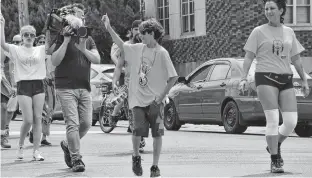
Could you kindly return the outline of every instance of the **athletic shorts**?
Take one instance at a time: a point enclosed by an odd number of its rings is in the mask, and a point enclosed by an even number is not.
[[[288,89],[293,88],[293,84],[292,80],[293,78],[293,74],[278,74],[272,73],[256,72],[255,75],[255,81],[256,87],[260,85],[267,85],[275,87],[279,89],[279,91],[287,90]]]
[[[17,82],[17,95],[23,95],[27,96],[32,97],[38,94],[45,93],[44,87],[43,80],[24,80]]]
[[[163,104],[151,104],[151,105],[144,107],[135,107],[132,109],[133,117],[133,132],[132,132],[134,136],[139,136],[148,137],[149,133],[149,128],[151,128],[152,137],[159,137],[164,135],[164,123]]]

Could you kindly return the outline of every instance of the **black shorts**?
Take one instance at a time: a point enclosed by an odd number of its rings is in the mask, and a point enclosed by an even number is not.
[[[27,96],[32,97],[36,95],[41,93],[45,93],[44,87],[43,80],[25,80],[17,82],[17,95],[23,95]]]
[[[260,72],[256,72],[255,75],[255,81],[256,87],[260,85],[267,85],[275,87],[279,89],[279,91],[287,90],[288,89],[293,88],[293,84],[292,80],[293,78],[293,74],[280,74],[270,73]]]

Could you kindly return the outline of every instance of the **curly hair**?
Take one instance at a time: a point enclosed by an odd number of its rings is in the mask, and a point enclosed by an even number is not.
[[[284,17],[286,13],[286,0],[263,0],[264,2],[264,4],[268,2],[273,2],[277,4],[279,10],[282,9],[283,9],[283,13],[281,15],[280,19],[280,23],[284,23]]]
[[[57,14],[58,15],[59,15],[64,18],[66,15],[73,14],[71,15],[75,14],[75,8],[76,8],[80,9],[84,11],[85,9],[84,5],[80,3],[75,3],[73,4],[67,5],[62,7],[58,9]]]
[[[154,38],[158,43],[161,40],[164,35],[164,29],[160,23],[154,18],[153,18],[146,20],[142,22],[139,26],[139,30],[141,34],[145,34],[146,32],[150,34],[150,33],[154,32]]]

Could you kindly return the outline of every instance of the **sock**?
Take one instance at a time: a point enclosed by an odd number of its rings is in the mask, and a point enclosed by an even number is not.
[[[271,160],[274,161],[272,160],[277,160],[278,159],[278,155],[277,154],[275,155],[271,155]]]
[[[1,135],[5,135],[6,134],[6,130],[1,130]]]

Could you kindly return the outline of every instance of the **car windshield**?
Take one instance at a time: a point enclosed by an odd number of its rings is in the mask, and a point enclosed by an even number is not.
[[[114,70],[115,69],[109,69],[102,72],[102,73],[107,77],[111,79],[113,78]]]
[[[297,71],[296,70],[294,65],[291,65],[291,68],[294,76],[292,77],[295,78],[300,78],[300,77]],[[254,61],[251,66],[249,72],[250,73],[254,72],[255,71],[256,63],[258,62]],[[243,64],[244,60],[239,60],[239,62],[238,62],[240,67],[243,68]],[[308,78],[311,78],[307,73],[306,74]]]

